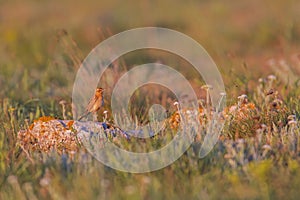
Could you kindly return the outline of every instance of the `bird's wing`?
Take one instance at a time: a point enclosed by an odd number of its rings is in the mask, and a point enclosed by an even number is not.
[[[80,120],[89,114],[89,113],[94,112],[94,106],[97,100],[97,97],[94,96],[89,102],[84,113],[80,116],[78,120]]]
[[[93,112],[93,108],[94,106],[97,101],[97,97],[94,96],[89,102],[87,108],[86,107],[86,112]]]

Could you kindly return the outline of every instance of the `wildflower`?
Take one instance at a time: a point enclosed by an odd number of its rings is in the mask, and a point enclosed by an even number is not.
[[[288,125],[297,125],[297,121],[293,120],[290,120],[288,123]]]
[[[296,120],[296,115],[289,115],[287,119],[288,119],[288,121]]]
[[[245,142],[246,141],[242,138],[239,138],[237,141],[238,144],[244,144]]]
[[[106,109],[103,113],[104,114],[104,118],[103,119],[105,123],[107,120],[108,114],[107,116],[108,111]]]
[[[225,92],[221,92],[220,94],[222,97],[227,95],[226,94]]]
[[[259,78],[258,81],[260,83],[264,83],[265,82],[263,78]]]
[[[253,110],[256,108],[255,104],[253,103],[248,103],[247,106],[248,109]]]
[[[276,76],[274,75],[270,75],[266,78],[269,78],[267,79],[271,81],[271,82],[275,80],[276,80]]]
[[[208,85],[204,85],[200,87],[202,88],[200,89],[209,90],[214,88],[212,86],[207,84]]]
[[[269,150],[273,149],[272,148],[270,145],[266,144],[262,146],[262,149]]]
[[[243,95],[238,96],[238,99],[246,99],[247,97],[247,95],[245,94],[241,94]]]
[[[261,124],[261,128],[264,130],[268,130],[266,129],[268,128],[266,124]]]
[[[172,104],[175,106],[176,106],[178,111],[180,110],[179,107],[179,101],[178,103],[177,101]]]
[[[246,104],[248,102],[248,98],[246,94],[241,94],[243,95],[238,96],[239,102],[238,101],[239,106],[241,104]]]

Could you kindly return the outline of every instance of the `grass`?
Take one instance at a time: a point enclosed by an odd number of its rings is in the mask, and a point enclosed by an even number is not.
[[[237,1],[233,4],[216,1],[187,1],[184,5],[177,1],[163,1],[158,7],[156,2],[134,2],[123,5],[121,1],[99,2],[91,0],[86,3],[63,1],[59,3],[30,1],[24,4],[17,1],[1,2],[0,13],[0,40],[0,92],[0,199],[221,199],[297,199],[300,182],[299,138],[300,134],[299,123],[300,108],[299,71],[300,62],[297,58],[300,42],[299,11],[299,2],[292,0],[283,2],[265,1]],[[220,139],[212,151],[202,160],[197,156],[205,131],[199,136],[184,155],[171,165],[158,171],[141,174],[133,174],[117,171],[105,166],[92,157],[83,147],[73,156],[52,151],[48,153],[30,151],[24,152],[18,143],[17,133],[44,115],[62,119],[63,113],[60,101],[67,100],[65,117],[72,120],[71,103],[72,84],[81,61],[94,46],[111,35],[130,28],[157,25],[175,29],[191,36],[204,46],[217,64],[221,72],[225,83],[227,95],[227,109],[236,107],[235,114],[229,113]],[[190,65],[183,60],[164,52],[143,51],[124,56],[106,71],[106,79],[100,80],[100,84],[108,88],[105,100],[105,110],[109,110],[109,101],[111,89],[121,75],[135,65],[158,60],[177,69],[190,69]],[[168,89],[155,86],[146,86],[135,92],[133,97],[132,110],[139,119],[145,122],[149,107],[142,105],[144,101],[151,103],[160,103],[168,108],[171,119],[177,108],[173,106],[174,98]],[[158,147],[165,144],[165,140],[171,139],[174,131],[168,129],[161,135],[145,141],[137,139],[118,141],[128,150],[141,151]],[[181,71],[190,81],[197,94],[199,99],[206,99],[205,93],[200,87],[205,83],[191,70]],[[243,103],[237,97],[243,94],[248,95],[248,103]],[[274,73],[277,79],[271,83],[267,76]],[[295,115],[297,124],[289,123],[291,115]],[[273,88],[275,93],[269,95],[265,94]],[[285,73],[289,74],[289,79],[283,76]],[[144,98],[150,90],[154,91]]]

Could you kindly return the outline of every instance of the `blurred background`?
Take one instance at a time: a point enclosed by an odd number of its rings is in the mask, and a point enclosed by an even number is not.
[[[271,0],[154,0],[150,1],[92,0],[81,1],[65,0],[58,1],[34,0],[0,0],[0,199],[221,199],[293,199],[299,199],[300,178],[299,151],[300,80],[300,0],[275,1]],[[250,102],[243,113],[233,115],[223,133],[236,137],[239,132],[250,138],[234,140],[227,140],[222,137],[211,153],[204,159],[199,159],[197,152],[202,136],[195,139],[193,146],[179,159],[171,165],[161,170],[144,174],[133,174],[116,171],[96,161],[81,147],[79,152],[71,155],[59,154],[50,146],[46,152],[29,152],[21,148],[20,141],[32,146],[39,144],[39,137],[48,145],[49,135],[45,132],[37,137],[32,136],[32,128],[34,124],[50,120],[54,117],[60,119],[72,119],[71,101],[73,85],[77,71],[89,52],[102,41],[113,35],[129,29],[146,26],[157,26],[177,30],[193,38],[205,48],[217,65],[223,77],[227,94],[227,112],[236,109],[241,102],[237,97],[242,94],[246,94]],[[105,95],[105,109],[109,110],[109,97],[113,84],[129,69],[137,65],[152,62],[158,62],[173,67],[183,73],[193,86],[199,98],[203,98],[202,80],[188,63],[177,56],[163,51],[146,50],[139,52],[132,52],[121,57],[108,68],[105,77],[98,83],[107,89]],[[141,87],[132,97],[134,107],[132,111],[141,123],[147,122],[147,108],[145,104],[157,103],[177,109],[173,104],[174,98],[167,88],[154,86]],[[124,149],[153,151],[172,139],[173,130],[167,130],[166,133],[146,141],[132,139],[128,141],[118,137],[111,138],[115,144],[124,145]],[[28,130],[26,137],[20,138],[19,130]],[[179,114],[171,115],[178,127]],[[276,81],[271,80],[266,78],[272,74],[276,76]],[[266,95],[274,87],[273,96]],[[99,120],[103,120],[103,112],[99,112]],[[77,137],[68,137],[73,141]],[[269,144],[269,137],[273,138]]]
[[[182,1],[176,0],[156,1],[102,1],[88,0],[84,2],[75,2],[70,0],[58,1],[39,1],[33,0],[25,1],[0,1],[0,97],[7,97],[22,101],[32,98],[71,98],[72,86],[76,72],[81,62],[96,45],[110,36],[129,29],[147,26],[156,26],[170,28],[181,32],[193,38],[205,48],[216,63],[222,73],[227,91],[233,95],[247,93],[259,78],[270,74],[279,73],[268,65],[269,59],[292,61],[292,57],[299,52],[300,36],[300,2],[296,0],[279,1],[265,0],[240,1],[194,0]],[[145,63],[145,59],[140,55],[124,59],[121,65],[124,72],[128,66]],[[194,77],[192,70],[188,77],[195,85],[199,86],[198,77]],[[178,64],[175,56],[170,56],[174,67]],[[156,53],[153,60],[158,61],[163,54]],[[295,67],[292,72],[300,72]]]

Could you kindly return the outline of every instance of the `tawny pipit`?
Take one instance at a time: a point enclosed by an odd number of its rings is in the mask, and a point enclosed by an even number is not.
[[[104,89],[102,88],[97,88],[93,97],[89,102],[85,111],[83,115],[80,116],[78,120],[80,120],[85,117],[91,113],[95,114],[94,115],[94,120],[97,120],[97,111],[102,107],[104,103],[103,94]]]

